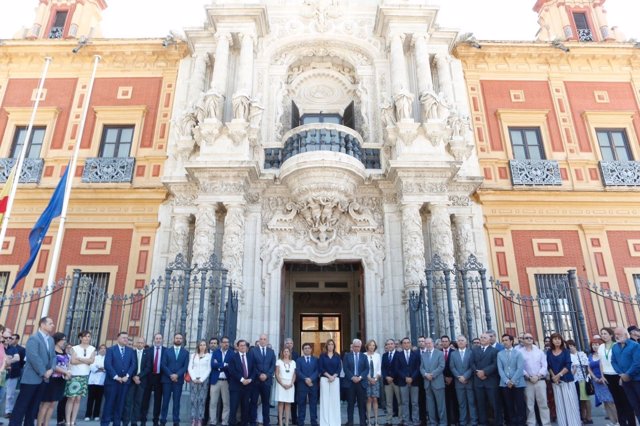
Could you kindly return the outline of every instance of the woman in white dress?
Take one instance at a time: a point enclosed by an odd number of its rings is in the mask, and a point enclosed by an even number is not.
[[[290,419],[290,410],[291,404],[295,399],[295,375],[296,363],[291,358],[291,353],[288,348],[284,348],[281,352],[280,357],[277,361],[275,366],[276,392],[275,398],[278,403],[278,418],[280,426],[284,425],[288,426]]]
[[[341,424],[340,395],[340,381],[339,376],[342,369],[342,363],[341,358],[336,351],[336,346],[333,339],[329,339],[326,343],[325,350],[320,356],[319,360],[320,386],[320,426],[335,426]]]

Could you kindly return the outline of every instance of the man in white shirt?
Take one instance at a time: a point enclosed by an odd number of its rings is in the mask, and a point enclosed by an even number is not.
[[[533,344],[533,337],[531,333],[524,333],[519,349],[524,357],[524,374],[526,383],[525,394],[527,409],[527,425],[536,425],[535,405],[538,405],[541,421],[543,426],[551,425],[550,414],[547,401],[546,385],[545,378],[548,372],[547,361],[545,353]]]

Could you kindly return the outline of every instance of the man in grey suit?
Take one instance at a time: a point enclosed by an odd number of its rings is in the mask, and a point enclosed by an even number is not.
[[[427,408],[429,419],[429,425],[448,426],[445,400],[445,392],[444,371],[445,365],[444,354],[440,351],[435,349],[433,339],[425,338],[425,350],[421,355],[420,371],[423,379],[426,396]]]
[[[22,425],[24,420],[24,426],[33,426],[39,407],[45,386],[53,372],[56,359],[53,340],[51,336],[56,326],[50,317],[44,317],[39,322],[39,330],[29,337],[26,346],[26,361],[21,380],[20,390],[14,407],[9,425],[14,426]]]
[[[454,379],[456,394],[459,407],[459,425],[467,425],[470,419],[471,425],[477,425],[478,421],[473,386],[473,371],[471,361],[472,351],[468,346],[468,342],[465,336],[457,336],[458,350],[451,353],[450,358],[450,369]]]

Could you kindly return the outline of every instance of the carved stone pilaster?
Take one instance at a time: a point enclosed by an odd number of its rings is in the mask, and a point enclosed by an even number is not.
[[[192,264],[203,265],[209,258],[214,251],[215,241],[216,224],[215,205],[208,203],[198,204],[195,226],[194,237],[192,252]]]
[[[429,204],[430,216],[431,245],[433,254],[439,255],[443,263],[448,267],[452,269],[450,285],[452,308],[454,312],[454,317],[456,334],[460,329],[459,316],[457,315],[459,303],[456,288],[456,279],[453,270],[455,261],[453,235],[449,209],[447,205],[443,204]],[[436,286],[435,297],[436,315],[440,330],[449,330],[449,311],[447,293],[447,289],[444,282],[439,282]],[[436,276],[435,279],[440,280],[442,276]]]
[[[453,233],[455,244],[456,264],[463,265],[467,260],[471,254],[477,255],[476,251],[477,251],[474,237],[473,228],[472,217],[469,215],[457,215],[453,216]]]
[[[224,221],[224,229],[222,253],[222,264],[228,271],[228,280],[233,283],[234,288],[238,289],[241,296],[243,292],[243,269],[244,247],[245,211],[245,206],[241,204],[224,203],[227,210]]]
[[[402,218],[402,243],[404,270],[404,282],[405,296],[411,291],[418,290],[419,286],[425,282],[425,272],[424,274],[425,262],[424,243],[422,223],[420,212],[421,205],[417,203],[413,204],[404,204],[401,206]]]
[[[174,215],[173,219],[172,230],[170,240],[169,261],[172,262],[178,254],[182,254],[186,256],[188,252],[189,230],[189,216],[185,214]]]

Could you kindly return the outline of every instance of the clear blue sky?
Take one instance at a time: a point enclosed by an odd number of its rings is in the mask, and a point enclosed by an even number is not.
[[[462,32],[473,32],[480,40],[533,40],[537,29],[537,15],[531,9],[536,0],[431,0],[431,4],[440,4],[439,24],[443,27],[458,29]],[[210,0],[107,0],[109,7],[104,11],[103,30],[105,37],[163,37],[170,30],[180,30],[186,27],[200,26],[204,21],[204,6]],[[27,27],[31,25],[38,0],[0,0],[0,39],[12,37],[22,26]],[[608,0],[605,8],[608,12],[610,26],[619,26],[628,38],[640,39],[640,26],[636,23],[640,15],[640,0]]]

